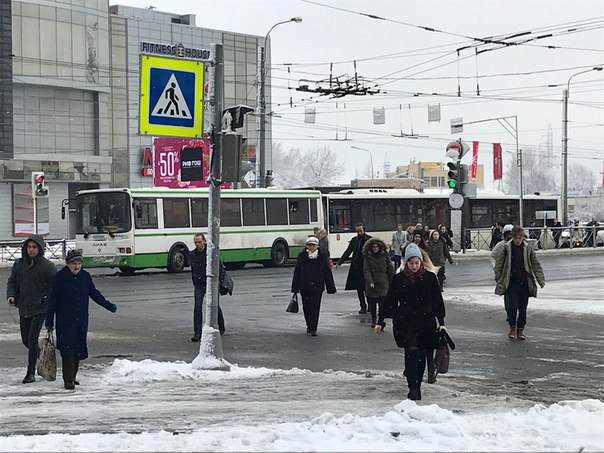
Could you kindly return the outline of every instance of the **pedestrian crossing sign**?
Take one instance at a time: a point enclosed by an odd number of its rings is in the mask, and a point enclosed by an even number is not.
[[[202,136],[203,116],[204,70],[204,62],[141,55],[139,118],[139,134],[146,135],[197,138]]]

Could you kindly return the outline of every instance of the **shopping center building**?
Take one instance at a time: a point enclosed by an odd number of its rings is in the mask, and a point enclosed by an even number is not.
[[[0,0],[0,212],[0,241],[17,239],[32,232],[34,226],[31,193],[31,173],[44,170],[50,191],[49,199],[38,199],[38,231],[53,239],[72,238],[75,232],[74,205],[68,206],[66,220],[61,219],[61,204],[73,201],[77,191],[89,188],[130,187],[153,187],[153,179],[145,164],[145,152],[152,148],[153,136],[139,134],[140,65],[142,55],[152,55],[191,60],[208,60],[211,43],[223,43],[225,66],[225,107],[243,104],[256,108],[257,49],[263,38],[197,27],[195,15],[181,15],[109,4],[107,0],[38,0],[20,1]],[[253,144],[256,134],[253,118],[240,130]]]

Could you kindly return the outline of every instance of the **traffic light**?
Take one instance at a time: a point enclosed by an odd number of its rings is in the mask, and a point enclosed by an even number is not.
[[[49,195],[49,190],[46,183],[44,172],[32,172],[32,196],[35,198],[47,198]]]
[[[448,178],[447,185],[450,189],[452,189],[456,192],[458,191],[460,178],[460,169],[461,165],[459,161],[453,162],[447,162],[448,171],[449,170],[447,174]]]

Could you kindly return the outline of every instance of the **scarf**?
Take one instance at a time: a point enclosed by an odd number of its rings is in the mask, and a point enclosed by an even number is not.
[[[423,262],[417,272],[413,273],[407,266],[405,266],[402,272],[412,283],[414,283],[416,279],[422,276],[426,271]]]
[[[317,248],[314,252],[310,252],[307,248],[307,251],[309,259],[317,259],[318,257],[319,249]]]

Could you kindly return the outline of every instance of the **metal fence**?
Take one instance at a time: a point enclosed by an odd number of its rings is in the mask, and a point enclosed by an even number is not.
[[[604,227],[600,226],[580,226],[578,227],[525,227],[524,229],[527,236],[527,240],[532,247],[536,249],[544,249],[586,247],[595,247],[604,245]],[[492,237],[492,229],[466,229],[465,240],[463,245],[463,249],[483,250],[490,250],[490,246]]]
[[[51,260],[64,260],[67,252],[75,247],[75,241],[71,240],[62,239],[58,240],[45,240],[46,244],[45,257]],[[21,252],[24,241],[20,240],[13,240],[11,241],[0,241],[0,262],[10,262],[22,257],[22,252]]]

